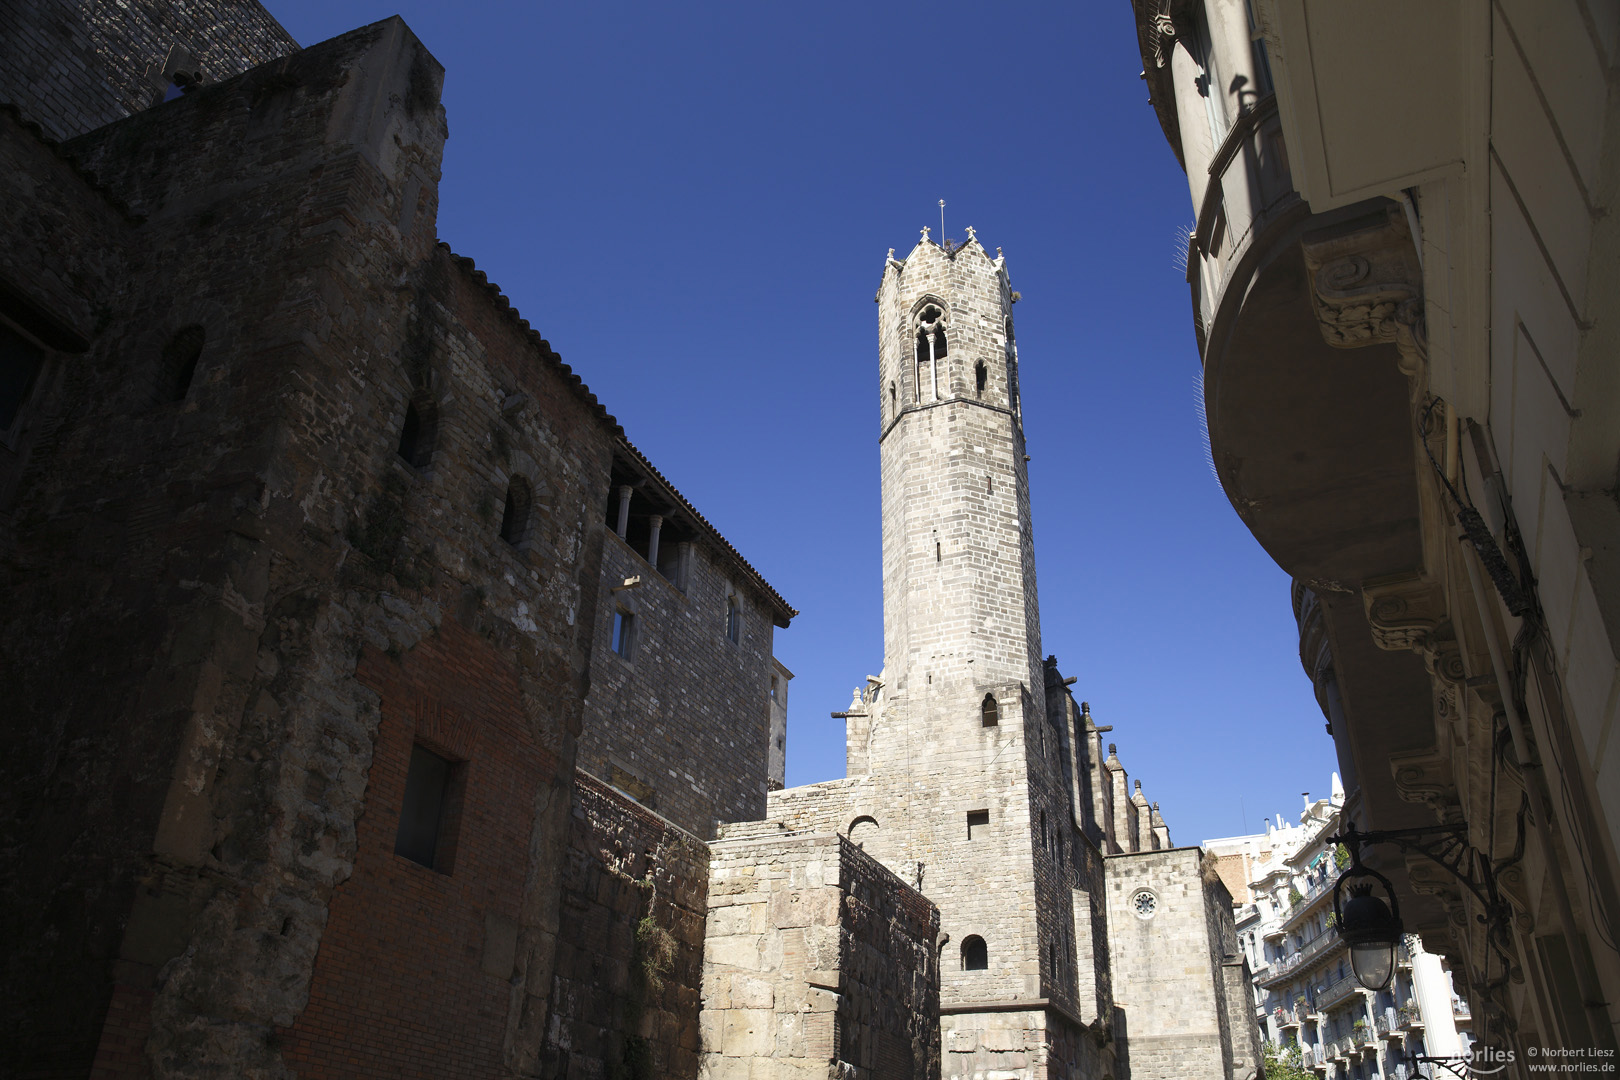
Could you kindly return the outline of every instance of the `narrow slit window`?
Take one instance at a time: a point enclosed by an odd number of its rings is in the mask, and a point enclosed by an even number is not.
[[[500,535],[503,540],[515,547],[520,546],[527,537],[532,504],[532,494],[527,480],[521,476],[514,476],[510,479],[506,494]]]
[[[988,966],[987,946],[983,938],[977,935],[971,935],[964,939],[961,948],[962,969],[970,971],[975,970],[986,970]]]
[[[987,385],[988,370],[985,364],[981,361],[976,363],[975,368],[975,378],[976,396],[982,398]]]
[[[453,829],[446,828],[452,815],[452,785],[456,764],[421,745],[414,745],[410,761],[396,839],[395,853],[428,868],[447,873]]]
[[[16,418],[17,414],[28,401],[44,362],[44,354],[37,346],[0,323],[0,430],[10,429]]]
[[[729,596],[727,600],[726,627],[726,637],[734,644],[740,644],[741,628],[741,613],[740,606],[735,596]]]
[[[981,701],[981,722],[983,727],[991,727],[999,725],[999,706],[993,694],[987,693]]]
[[[405,462],[416,468],[424,468],[431,464],[437,436],[437,411],[432,402],[424,397],[419,396],[408,402],[401,430],[398,453]]]
[[[969,841],[981,837],[988,831],[989,813],[988,809],[967,811],[967,828]]]
[[[205,332],[201,326],[193,324],[180,329],[165,346],[161,355],[169,400],[177,402],[185,400],[189,392],[206,338]]]

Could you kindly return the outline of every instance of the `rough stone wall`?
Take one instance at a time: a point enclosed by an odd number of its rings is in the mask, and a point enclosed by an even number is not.
[[[7,955],[8,1068],[82,1076],[108,1016],[102,1066],[184,1077],[224,1067],[244,1077],[286,1075],[277,1028],[298,1028],[327,926],[348,926],[340,884],[362,897],[396,869],[374,849],[398,798],[387,786],[402,743],[386,721],[388,680],[358,674],[396,664],[411,677],[458,623],[485,644],[461,652],[508,682],[501,701],[468,720],[518,734],[478,746],[515,759],[500,767],[469,758],[469,782],[554,757],[558,776],[570,781],[600,569],[600,515],[616,429],[548,349],[465,264],[434,244],[436,185],[444,129],[437,65],[399,20],[388,20],[135,115],[67,145],[129,212],[66,175],[56,193],[6,204],[21,237],[45,235],[44,215],[69,221],[61,199],[85,199],[81,233],[54,233],[53,242],[85,266],[123,264],[38,290],[30,302],[51,307],[53,287],[73,293],[61,321],[89,312],[83,355],[49,358],[64,375],[38,400],[46,431],[7,478],[0,689],[12,703],[0,776],[6,849],[17,852],[2,903],[20,944]],[[540,1050],[555,947],[556,878],[539,870],[561,851],[568,799],[546,783],[543,763],[533,775],[537,793],[495,814],[508,860],[523,870],[454,918],[450,942],[482,940],[484,911],[518,922],[500,1052],[511,1067],[531,1068]],[[424,465],[409,467],[396,455],[407,398],[426,394],[440,409],[439,446]],[[533,542],[513,547],[496,534],[506,480],[528,468],[537,490]],[[194,378],[177,401],[165,346],[187,325],[205,332]],[[502,408],[519,391],[533,403],[527,411]],[[466,976],[493,1002],[484,973]],[[378,789],[367,786],[380,745]]]
[[[207,81],[218,81],[238,75],[257,65],[298,51],[298,44],[256,0],[91,0],[0,0],[0,101],[18,106],[29,120],[41,125],[53,139],[71,138],[144,109],[162,99],[161,71],[172,47],[179,45],[189,52]]]
[[[690,1080],[698,1073],[698,1013],[710,855],[705,843],[588,775],[579,772],[576,782],[566,859],[562,867],[562,901],[552,1009],[539,1075],[561,1077],[585,1076]]]
[[[608,531],[597,603],[603,614],[595,634],[585,728],[580,741],[580,767],[615,784],[692,833],[711,838],[719,821],[756,820],[764,815],[768,775],[770,686],[774,616],[764,597],[728,561],[703,544],[693,544],[683,589],[655,570],[640,551]],[[634,613],[636,630],[629,658],[613,650],[614,608]],[[741,601],[740,642],[729,641],[726,625],[728,595]],[[638,576],[641,585],[614,592],[628,578]]]
[[[1114,992],[1119,1009],[1115,1032],[1120,1054],[1128,1060],[1131,1080],[1230,1077],[1233,1063],[1225,1002],[1221,939],[1211,934],[1219,925],[1219,912],[1211,910],[1213,895],[1203,882],[1201,849],[1183,848],[1108,856],[1105,861]],[[1142,891],[1153,896],[1152,915],[1140,914],[1134,900]]]
[[[939,927],[937,908],[842,836],[789,833],[773,822],[726,826],[712,850],[707,937],[703,981],[701,1077],[707,1080],[777,1077],[913,1078],[920,1080],[939,1075],[939,997],[935,945]]]

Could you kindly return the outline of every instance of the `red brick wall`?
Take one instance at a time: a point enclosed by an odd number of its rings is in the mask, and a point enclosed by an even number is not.
[[[308,1007],[283,1037],[284,1059],[304,1078],[366,1076],[459,1078],[508,1075],[502,1052],[510,997],[510,960],[504,975],[485,970],[500,959],[501,944],[486,938],[491,921],[519,922],[538,787],[554,776],[557,759],[536,743],[522,707],[516,669],[484,638],[447,618],[438,633],[398,660],[368,647],[356,675],[382,698],[382,718],[361,821],[354,874],[335,891],[316,963]],[[453,872],[446,875],[393,854],[410,753],[416,741],[465,764],[463,801]]]

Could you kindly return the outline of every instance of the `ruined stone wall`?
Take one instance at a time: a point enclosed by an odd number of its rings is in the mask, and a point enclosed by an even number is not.
[[[1220,985],[1223,979],[1219,941],[1211,941],[1212,914],[1201,870],[1202,851],[1196,847],[1108,856],[1105,861],[1114,991],[1119,1010],[1116,1033],[1120,1054],[1128,1059],[1131,1080],[1230,1077],[1232,1063]],[[1151,897],[1151,903],[1137,901],[1139,896]]]
[[[707,938],[703,977],[702,1076],[707,1080],[740,1080],[760,1076],[822,1079],[830,1074],[856,1080],[936,1077],[939,1063],[938,972],[934,957],[938,909],[843,837],[824,834],[792,834],[768,822],[726,827],[712,849]]]
[[[80,4],[65,0],[0,0],[0,101],[15,105],[56,140],[71,138],[144,109],[162,99],[162,67],[176,44],[189,52],[207,81],[228,79],[266,61],[296,52],[299,45],[256,0],[92,0]]]
[[[709,867],[709,849],[700,840],[588,775],[578,773],[565,861],[561,867],[562,901],[550,1021],[539,1074],[558,1077],[595,1076],[689,1080],[698,1074],[698,1015]]]
[[[695,834],[710,838],[718,821],[756,820],[764,815],[769,763],[773,614],[765,598],[728,558],[703,543],[693,543],[683,589],[652,567],[641,552],[608,531],[597,603],[603,614],[595,634],[585,728],[580,741],[580,767],[610,782]],[[616,608],[634,614],[635,629],[629,657],[614,651],[612,614]],[[737,644],[727,637],[727,596],[741,601],[741,630]],[[628,578],[640,576],[639,586],[614,592]]]
[[[443,949],[464,951],[452,974],[499,1015],[505,1065],[530,1069],[538,1058],[555,953],[557,879],[539,871],[561,852],[600,568],[600,517],[616,428],[546,346],[468,266],[434,244],[436,185],[444,130],[437,65],[399,20],[387,20],[102,128],[67,146],[127,210],[127,257],[116,275],[68,277],[90,339],[39,405],[51,428],[22,463],[5,524],[0,691],[12,704],[0,781],[13,875],[0,901],[21,945],[7,955],[8,1068],[83,1076],[108,1016],[102,1066],[182,1076],[217,1070],[274,1075],[314,1042],[359,1037],[360,1025],[299,1030],[327,933],[331,979],[352,968],[384,974],[411,942],[357,940],[355,907],[413,889],[444,904]],[[482,734],[465,760],[468,799],[503,849],[491,894],[470,896],[456,874],[410,883],[387,847],[404,733],[388,677],[393,664],[404,681],[484,677],[489,693],[445,706]],[[500,505],[510,476],[526,468],[538,494],[524,544],[502,539]],[[438,448],[414,465],[397,454],[408,399],[436,406]],[[506,918],[517,922],[509,991],[481,966]],[[202,329],[195,370],[179,393],[172,345],[189,326]],[[63,250],[115,250],[118,228],[53,237]],[[340,994],[323,990],[308,1024],[337,1016]],[[394,989],[414,1009],[431,981]],[[6,205],[26,219],[41,198]],[[429,735],[447,753],[465,744]],[[504,408],[520,392],[529,410]]]

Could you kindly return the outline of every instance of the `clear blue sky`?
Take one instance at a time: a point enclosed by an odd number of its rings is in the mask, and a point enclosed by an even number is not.
[[[946,198],[949,236],[972,224],[987,248],[1003,247],[1015,289],[1045,646],[1118,743],[1123,761],[1183,844],[1260,828],[1265,814],[1297,815],[1302,790],[1325,793],[1334,753],[1298,658],[1287,581],[1243,527],[1206,465],[1195,398],[1198,361],[1185,282],[1175,260],[1177,230],[1193,217],[1186,183],[1148,105],[1127,0],[1058,4],[573,4],[267,0],[274,15],[306,46],[397,12],[444,65],[449,133],[440,199],[440,237],[482,267],[595,391],[633,439],[801,613],[775,646],[792,671],[787,782],[798,785],[843,775],[843,723],[828,718],[881,663],[875,293],[887,248],[906,254]]]

